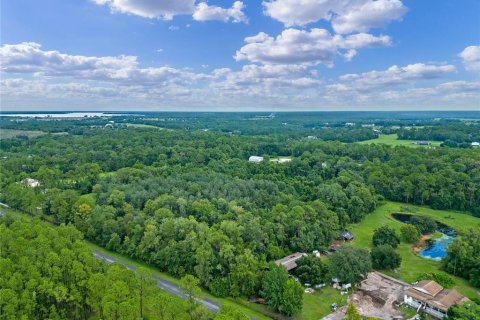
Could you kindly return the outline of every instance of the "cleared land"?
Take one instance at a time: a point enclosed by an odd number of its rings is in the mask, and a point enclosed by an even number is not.
[[[5,129],[0,129],[0,139],[8,139],[20,136],[26,136],[30,138],[38,137],[39,136],[47,134],[45,133],[47,132],[39,131],[29,131],[25,130]]]
[[[436,210],[424,207],[392,202],[387,202],[372,213],[366,216],[362,222],[350,226],[349,230],[353,232],[356,238],[350,245],[363,248],[372,248],[372,237],[374,230],[383,225],[388,225],[400,232],[400,228],[403,223],[398,221],[391,217],[391,213],[396,212],[407,212],[419,215],[425,215],[430,216],[436,220],[450,226],[458,231],[462,232],[469,228],[480,227],[480,219],[465,213]],[[444,273],[440,270],[441,264],[440,262],[420,257],[414,253],[412,245],[402,242],[396,250],[402,257],[402,263],[399,269],[395,271],[381,271],[407,282],[412,282],[416,280],[418,276],[424,273],[433,271]],[[480,298],[480,292],[469,284],[466,280],[447,274],[455,280],[455,288],[460,292],[472,299],[475,298]]]
[[[378,138],[359,142],[357,143],[364,144],[369,144],[373,143],[378,144],[384,144],[394,146],[398,146],[419,147],[429,147],[427,146],[422,146],[415,144],[411,143],[416,141],[411,140],[398,140],[398,138],[397,134],[389,134],[387,135],[381,134]],[[440,146],[441,142],[442,141],[428,141],[430,142],[430,146]]]

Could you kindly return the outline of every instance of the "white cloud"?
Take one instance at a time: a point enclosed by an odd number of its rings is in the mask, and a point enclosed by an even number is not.
[[[203,21],[216,20],[226,22],[231,21],[236,23],[241,22],[247,22],[248,20],[243,12],[244,6],[243,2],[239,1],[235,1],[231,8],[224,8],[217,6],[209,6],[206,2],[202,2],[197,5],[194,13],[193,14],[193,19],[199,21]]]
[[[435,65],[429,64],[417,63],[401,67],[394,65],[385,70],[379,71],[373,71],[357,74],[347,74],[340,77],[340,79],[343,83],[333,85],[332,88],[345,91],[353,89],[359,90],[376,88],[380,86],[393,85],[409,83],[416,80],[423,80],[439,78],[443,77],[456,71],[455,65]]]
[[[165,66],[153,68],[140,68],[136,56],[109,56],[99,57],[91,56],[71,55],[55,51],[46,51],[42,49],[40,44],[31,42],[25,42],[23,43],[11,45],[7,44],[0,47],[0,60],[2,61],[1,70],[8,73],[30,73],[42,76],[73,77],[79,79],[84,79],[108,81],[136,83],[141,82],[145,84],[150,83],[154,83],[159,84],[163,82],[182,81],[188,81],[205,75],[199,74],[194,74],[186,70],[177,69]]]
[[[230,21],[237,22],[247,22],[247,18],[243,12],[244,6],[243,2],[239,1],[235,1],[231,8],[223,8],[215,5],[210,6],[204,1],[197,4],[195,0],[91,0],[99,5],[107,5],[113,13],[123,13],[136,15],[144,18],[170,20],[177,15],[192,15],[194,20],[203,21],[217,20],[226,22]]]
[[[459,55],[463,60],[463,63],[467,71],[476,71],[476,72],[480,71],[480,46],[469,46],[464,49]]]
[[[264,10],[265,14],[283,23],[288,27],[293,26],[301,26],[321,20],[325,20],[331,22],[334,30],[338,33],[367,32],[370,28],[384,27],[388,22],[401,19],[407,11],[407,9],[400,0],[292,0],[271,0],[263,2]]]
[[[195,0],[160,0],[162,1],[154,0],[91,0],[100,5],[108,5],[113,12],[126,13],[148,18],[154,18],[170,20],[176,15],[191,14],[195,11]]]
[[[349,8],[332,19],[332,26],[335,31],[342,34],[356,32],[365,32],[373,28],[383,27],[390,21],[399,20],[403,17],[407,10],[400,0],[371,0],[367,1],[360,1],[364,4],[355,5]]]
[[[306,110],[319,109],[326,105],[330,108],[371,108],[384,106],[403,108],[436,107],[440,106],[470,108],[478,108],[480,99],[480,82],[456,81],[444,82],[445,78],[455,72],[455,67],[451,65],[425,64],[419,63],[401,67],[393,66],[385,70],[345,75],[337,79],[322,79],[313,66],[305,63],[283,64],[248,64],[237,70],[221,68],[205,73],[169,67],[141,67],[136,56],[97,57],[93,56],[71,55],[57,51],[44,50],[35,42],[0,46],[1,73],[0,94],[3,109],[35,105],[41,108],[56,108],[64,110],[66,104],[73,109],[98,108],[128,109],[135,105],[144,108],[204,109],[217,110],[227,108],[233,110],[254,109],[258,107],[291,110],[295,108]],[[338,42],[345,48],[358,45],[359,40],[335,35]],[[266,37],[258,36],[253,43]],[[90,102],[95,100],[95,107]]]
[[[346,57],[352,58],[356,51],[351,50],[366,47],[378,47],[391,45],[389,36],[375,36],[368,34],[358,34],[350,35],[345,37],[340,35],[332,35],[327,30],[315,28],[309,31],[290,28],[285,30],[275,38],[261,32],[255,36],[245,38],[246,44],[236,52],[235,58],[237,61],[242,60],[248,60],[252,62],[259,62],[267,64],[280,64],[293,63],[318,64],[322,63],[331,67],[334,57],[342,50],[347,50]]]

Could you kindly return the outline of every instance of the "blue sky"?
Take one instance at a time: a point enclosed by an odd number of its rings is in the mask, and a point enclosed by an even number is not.
[[[480,0],[425,0],[421,1],[393,0],[280,0],[252,1],[154,0],[86,0],[64,1],[3,0],[1,11],[1,110],[216,110],[223,111],[256,110],[407,110],[429,109],[480,110]]]

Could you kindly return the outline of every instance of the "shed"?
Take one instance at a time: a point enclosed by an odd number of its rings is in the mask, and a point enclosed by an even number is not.
[[[281,259],[275,261],[276,264],[284,266],[287,270],[288,271],[289,271],[297,267],[296,261],[306,255],[306,254],[298,252],[294,253]]]
[[[355,238],[353,234],[349,231],[348,230],[344,230],[340,235],[340,238],[346,241],[350,241],[354,239]]]

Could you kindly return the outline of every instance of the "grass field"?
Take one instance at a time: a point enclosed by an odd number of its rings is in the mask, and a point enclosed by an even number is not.
[[[138,124],[126,123],[127,127],[138,128],[148,128],[152,129],[163,130],[163,128],[157,126],[142,124]]]
[[[30,138],[39,137],[37,136],[45,135],[46,133],[42,131],[29,131],[25,130],[5,129],[0,129],[0,139],[6,139],[13,138],[19,136],[26,136]]]
[[[398,146],[419,147],[428,147],[426,146],[421,146],[411,143],[414,141],[410,140],[398,140],[398,138],[397,134],[387,134],[389,135],[380,134],[378,138],[359,142],[357,143],[364,144],[372,144],[370,143],[380,144],[380,143],[393,146]],[[441,142],[442,141],[430,141],[431,145],[429,146],[440,146]]]
[[[372,248],[371,240],[374,230],[383,225],[388,225],[399,231],[402,223],[392,218],[390,213],[404,211],[406,206],[416,214],[430,216],[436,220],[450,226],[460,232],[464,231],[468,228],[472,227],[480,227],[480,219],[464,213],[436,210],[424,207],[407,205],[403,203],[387,202],[366,217],[362,222],[350,226],[348,229],[354,233],[355,239],[350,245],[363,248]],[[402,256],[402,263],[399,269],[395,271],[383,271],[386,273],[407,282],[414,282],[421,273],[436,271],[444,273],[440,269],[440,262],[420,257],[413,252],[411,245],[402,242],[397,249],[398,253]],[[449,275],[454,279],[456,289],[470,298],[480,298],[480,294],[478,290],[469,285],[467,281],[463,279]]]
[[[319,290],[312,294],[304,294],[304,302],[302,312],[299,318],[303,320],[319,319],[331,313],[331,307],[332,303],[337,303],[338,307],[342,306],[347,304],[347,295],[341,295],[339,290],[330,287],[326,287]]]

